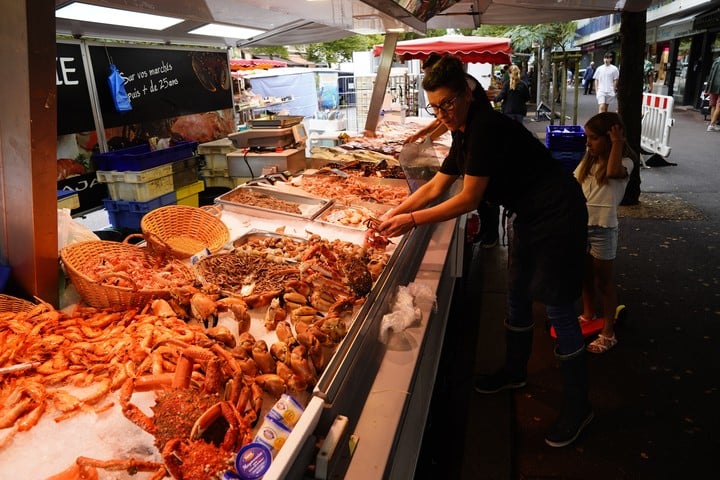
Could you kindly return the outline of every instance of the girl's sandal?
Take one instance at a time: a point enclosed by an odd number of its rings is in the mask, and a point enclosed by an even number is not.
[[[586,348],[588,352],[593,353],[601,354],[606,352],[612,348],[617,344],[617,340],[615,334],[611,337],[606,336],[600,333],[597,338],[589,344]]]

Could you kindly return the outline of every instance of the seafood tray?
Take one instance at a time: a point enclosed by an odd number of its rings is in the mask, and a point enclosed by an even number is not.
[[[297,237],[293,235],[286,235],[281,233],[269,232],[266,230],[259,230],[253,229],[233,240],[233,248],[237,248],[241,249],[249,244],[260,244],[267,248],[284,240],[290,240],[298,244],[307,244],[307,239],[301,237]],[[268,253],[266,252],[257,252],[260,253]]]
[[[225,209],[239,213],[258,216],[263,216],[267,218],[268,214],[272,214],[271,218],[278,214],[292,216],[311,220],[332,204],[332,200],[286,192],[275,189],[258,186],[251,186],[241,185],[215,199],[217,203]]]
[[[326,209],[319,215],[315,219],[317,222],[337,227],[348,228],[359,230],[364,230],[367,228],[366,224],[368,219],[373,218],[378,218],[390,208],[382,205],[368,203],[364,205],[357,203],[350,205],[341,204],[336,201],[333,205]]]

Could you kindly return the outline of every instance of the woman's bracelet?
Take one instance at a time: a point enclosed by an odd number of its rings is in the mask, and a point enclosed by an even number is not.
[[[412,223],[413,228],[417,227],[417,225],[412,212],[409,213]]]

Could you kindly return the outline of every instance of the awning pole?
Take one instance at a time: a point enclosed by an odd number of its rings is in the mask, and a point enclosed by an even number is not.
[[[365,125],[365,131],[368,136],[373,136],[379,121],[380,112],[386,89],[388,84],[392,61],[398,39],[399,33],[395,32],[388,32],[386,34],[374,85]]]

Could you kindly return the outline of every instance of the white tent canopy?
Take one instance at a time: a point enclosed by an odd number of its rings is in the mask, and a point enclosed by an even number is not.
[[[324,42],[338,39],[358,33],[381,33],[399,29],[423,33],[429,28],[472,28],[482,24],[513,25],[566,21],[604,15],[624,9],[630,11],[644,11],[654,0],[566,0],[555,2],[543,0],[460,0],[423,22],[414,17],[400,6],[401,0],[328,0],[323,2],[271,0],[206,0],[201,2],[104,0],[82,0],[82,3],[143,13],[180,18],[182,22],[162,30],[154,30],[56,18],[56,33],[80,37],[117,39],[172,44],[216,46],[282,46]],[[248,39],[195,35],[187,32],[211,23],[262,30],[262,33]],[[56,0],[56,9],[74,2],[66,0]]]

